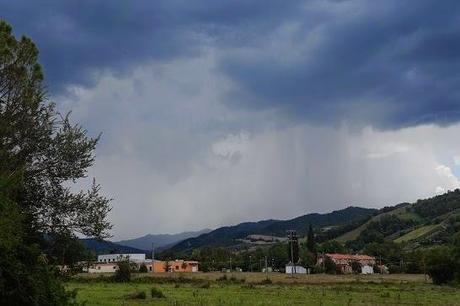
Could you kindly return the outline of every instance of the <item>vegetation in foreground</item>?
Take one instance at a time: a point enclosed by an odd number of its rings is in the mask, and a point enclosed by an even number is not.
[[[264,281],[266,276],[260,273],[235,274],[234,279],[230,276],[223,281],[216,278],[220,273],[205,273],[195,277],[191,276],[179,277],[174,280],[163,277],[151,277],[128,283],[112,283],[101,281],[97,279],[87,282],[73,280],[67,284],[68,289],[77,290],[77,300],[88,305],[460,305],[460,290],[453,287],[437,286],[423,282],[423,276],[417,275],[372,276],[368,277],[319,275],[291,278],[285,275],[269,275],[273,282]],[[338,279],[348,282],[337,283]]]

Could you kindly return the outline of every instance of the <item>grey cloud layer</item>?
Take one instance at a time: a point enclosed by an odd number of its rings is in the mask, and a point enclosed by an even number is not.
[[[132,72],[132,68],[152,60],[163,61],[200,56],[204,50],[215,49],[218,64],[216,69],[237,84],[227,95],[227,103],[233,107],[248,109],[274,109],[285,113],[291,118],[334,124],[345,121],[354,124],[372,124],[381,127],[390,128],[434,122],[440,124],[456,122],[460,117],[459,89],[460,47],[460,3],[456,1],[432,1],[424,0],[402,1],[273,1],[39,1],[10,1],[0,5],[1,16],[13,24],[17,33],[30,35],[39,45],[51,89],[57,93],[70,84],[92,86],[101,71],[107,70],[123,74]]]
[[[138,236],[150,232],[176,232],[267,218],[287,218],[310,212],[325,212],[353,205],[382,207],[433,195],[438,192],[460,187],[460,183],[455,174],[460,170],[460,143],[453,141],[460,132],[460,124],[448,127],[426,126],[384,132],[368,128],[352,131],[347,128],[317,127],[305,124],[281,127],[272,125],[274,114],[259,112],[242,112],[223,104],[219,93],[230,88],[226,79],[215,75],[214,62],[209,58],[190,61],[179,61],[169,64],[152,64],[136,69],[131,76],[123,78],[105,74],[94,88],[76,90],[70,98],[63,100],[65,106],[74,109],[74,117],[85,125],[105,133],[97,153],[97,162],[89,175],[98,179],[107,195],[115,199],[111,218],[115,226],[113,234],[119,239]],[[136,101],[136,107],[132,107],[132,101]]]
[[[104,132],[97,152],[97,163],[88,176],[98,178],[108,196],[114,199],[111,218],[115,226],[114,236],[120,239],[150,233],[183,231],[265,218],[287,218],[310,212],[328,211],[349,205],[380,206],[414,200],[459,187],[460,146],[457,140],[460,129],[459,76],[460,66],[460,1],[395,0],[315,1],[198,1],[176,0],[154,1],[33,1],[18,0],[0,2],[0,17],[12,23],[16,33],[30,35],[39,46],[52,96],[62,111],[73,110],[73,118],[94,134]]]

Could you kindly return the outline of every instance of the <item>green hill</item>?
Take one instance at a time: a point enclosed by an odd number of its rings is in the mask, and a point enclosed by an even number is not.
[[[365,223],[358,227],[344,233],[335,239],[337,241],[357,251],[363,248],[367,244],[375,242],[392,241],[402,245],[406,249],[412,249],[440,244],[447,243],[452,235],[460,230],[460,189],[427,199],[419,200],[412,204],[404,203],[391,208],[384,209]]]
[[[334,240],[345,246],[349,252],[358,252],[362,250],[369,244],[376,243],[393,242],[407,249],[411,249],[444,243],[448,241],[452,235],[460,229],[460,189],[412,203],[403,203],[378,210],[355,207],[350,207],[324,214],[309,214],[288,220],[267,220],[256,222],[247,222],[232,226],[222,227],[194,238],[187,239],[173,246],[170,251],[176,252],[189,251],[206,247],[225,247],[238,248],[245,243],[243,238],[253,234],[273,236],[285,236],[287,230],[296,230],[301,238],[305,235],[309,224],[314,226],[316,233],[316,242],[321,243],[327,241]]]
[[[305,215],[289,220],[267,220],[256,222],[249,222],[243,223],[233,226],[222,227],[197,237],[184,240],[171,248],[172,251],[184,251],[207,246],[215,247],[224,246],[222,247],[235,246],[241,243],[239,240],[251,234],[281,236],[285,236],[287,230],[296,230],[301,236],[306,234],[309,224],[313,225],[317,228],[345,225],[352,221],[360,220],[371,216],[377,212],[377,209],[372,209],[356,207],[348,207],[341,210],[337,210],[330,213],[322,214],[315,213]]]

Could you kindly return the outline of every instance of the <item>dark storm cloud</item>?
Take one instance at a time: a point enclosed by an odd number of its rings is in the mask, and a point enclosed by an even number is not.
[[[381,1],[344,1],[330,2],[328,6],[307,7],[304,17],[288,35],[292,37],[290,43],[304,51],[299,55],[292,55],[288,49],[285,54],[279,54],[276,49],[260,47],[249,56],[229,52],[221,64],[222,70],[241,86],[231,99],[253,108],[272,108],[284,110],[302,119],[331,122],[344,121],[371,124],[382,127],[397,127],[434,122],[442,125],[460,119],[460,74],[460,26],[459,11],[460,1]],[[308,23],[309,16],[329,11],[334,13],[326,14],[315,24]],[[289,60],[289,56],[293,56],[295,60]],[[316,41],[310,42],[312,36]]]
[[[45,67],[49,85],[56,92],[62,90],[64,86],[71,84],[92,85],[94,81],[94,73],[103,69],[124,73],[131,71],[132,66],[150,60],[165,60],[195,55],[210,42],[215,41],[224,44],[231,40],[240,41],[250,39],[251,34],[240,35],[237,30],[241,23],[253,23],[262,26],[273,27],[294,5],[294,1],[287,7],[280,1],[177,1],[173,0],[157,1],[125,1],[121,0],[111,1],[24,1],[20,0],[0,3],[0,17],[13,24],[15,33],[31,37],[38,45],[41,52],[41,60]]]
[[[215,50],[218,71],[229,77],[236,86],[227,96],[229,105],[256,110],[275,109],[286,113],[290,118],[329,123],[351,122],[393,128],[424,123],[448,124],[460,119],[460,18],[460,2],[456,1],[302,1],[121,1],[12,1],[0,5],[1,16],[13,24],[16,33],[29,35],[38,43],[50,86],[53,92],[59,92],[69,84],[92,86],[99,71],[108,70],[117,73],[129,73],[133,67],[151,60],[161,61],[199,56],[204,49]]]

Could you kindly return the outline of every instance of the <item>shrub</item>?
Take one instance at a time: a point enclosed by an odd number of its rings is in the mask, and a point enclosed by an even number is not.
[[[337,273],[337,269],[336,265],[329,257],[325,257],[324,268],[324,269],[327,274],[335,274]]]
[[[243,289],[253,289],[256,287],[251,283],[243,285],[240,287]]]
[[[166,297],[161,290],[155,287],[152,287],[151,290],[151,297],[154,298],[166,298]]]
[[[147,265],[146,267],[145,263],[142,263],[139,268],[139,273],[146,273],[148,272]]]
[[[120,261],[118,264],[118,269],[117,269],[115,274],[114,279],[116,282],[129,282],[131,279],[131,269],[130,265],[128,261]]]
[[[199,288],[205,289],[209,289],[211,286],[210,282],[208,281],[204,283],[203,282],[200,286],[199,284]]]
[[[127,296],[130,299],[146,299],[146,293],[143,291],[137,291],[132,293]]]
[[[449,282],[454,280],[455,272],[455,263],[452,257],[452,253],[450,248],[446,247],[439,247],[434,249],[428,254],[427,259],[427,271],[432,279],[434,284],[441,284]]]
[[[271,280],[272,279],[267,278],[263,280],[259,283],[261,284],[264,285],[269,285],[273,283]]]
[[[357,274],[361,273],[362,270],[361,265],[358,261],[352,261],[351,263],[351,267],[354,274]]]

